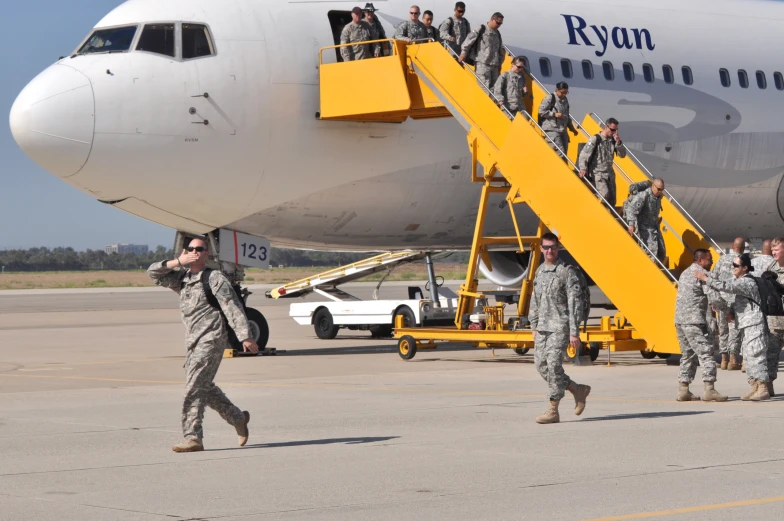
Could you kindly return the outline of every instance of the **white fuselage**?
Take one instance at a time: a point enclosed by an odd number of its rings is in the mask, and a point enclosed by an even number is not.
[[[452,118],[389,124],[320,121],[314,117],[319,108],[318,49],[335,43],[328,12],[351,10],[352,2],[276,0],[129,0],[107,15],[95,28],[139,25],[130,51],[67,56],[45,70],[20,95],[11,112],[11,128],[21,148],[47,170],[99,200],[163,225],[198,234],[222,227],[269,238],[277,245],[335,249],[464,248],[471,244],[479,188],[470,183],[470,162],[463,129]],[[691,1],[593,0],[554,1],[500,0],[468,3],[467,17],[475,28],[497,10],[506,16],[501,31],[506,45],[529,59],[533,73],[550,88],[556,81],[568,81],[573,115],[579,120],[588,112],[619,119],[623,140],[717,240],[778,235],[783,223],[779,207],[784,169],[783,89],[774,76],[782,67],[774,57],[784,23],[784,4],[762,0],[695,0]],[[135,50],[145,23],[205,23],[214,41],[213,55],[182,60],[179,42],[175,57]],[[388,36],[393,36],[395,23],[408,17],[409,1],[375,1]],[[488,232],[508,234],[512,225],[500,197],[488,217]],[[453,0],[434,0],[421,8],[433,10],[438,23],[452,13]],[[518,214],[528,229],[536,225],[532,214]],[[593,79],[583,75],[583,59],[592,62]],[[574,75],[565,77],[560,61],[569,60]],[[663,80],[663,66],[673,68],[673,83]],[[603,62],[609,62],[615,79],[604,79]],[[721,84],[719,70],[727,68],[730,87]],[[542,59],[549,60],[552,76],[541,74]],[[689,67],[694,84],[686,84],[681,67]],[[747,72],[749,87],[740,86],[739,69]],[[635,71],[632,82],[624,78],[624,63]],[[765,73],[766,89],[758,87],[757,71]],[[643,65],[649,64],[655,77],[645,80]]]

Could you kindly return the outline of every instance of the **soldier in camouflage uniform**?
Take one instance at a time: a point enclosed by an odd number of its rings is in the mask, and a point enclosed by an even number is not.
[[[366,6],[366,7],[363,11],[365,15],[365,20],[371,27],[374,31],[372,35],[374,39],[383,40],[387,39],[385,31],[378,17],[374,14],[376,10],[372,5]],[[391,52],[390,46],[391,46],[390,42],[381,42],[380,45],[381,51],[381,55],[385,56],[389,56]]]
[[[440,38],[439,29],[432,25],[433,20],[434,16],[432,12],[428,10],[425,10],[422,16],[422,19],[427,31],[425,37],[433,40],[434,42],[439,43],[441,42]]]
[[[736,322],[727,319],[732,313],[732,305],[735,299],[733,294],[712,291],[709,295],[712,306],[718,310],[717,322],[719,333],[719,343],[721,355],[721,363],[720,368],[724,370],[741,370],[740,350],[741,344]],[[738,256],[745,251],[745,238],[737,237],[733,244],[732,251],[721,256],[714,266],[710,276],[719,280],[731,280],[733,276],[732,264]]]
[[[380,52],[380,46],[378,43],[374,44],[362,44],[361,42],[371,41],[377,38],[377,34],[370,24],[362,20],[363,15],[362,10],[358,7],[354,7],[352,11],[352,22],[348,24],[343,28],[340,39],[341,45],[354,44],[349,46],[341,47],[341,54],[344,61],[349,61],[360,60],[379,56]]]
[[[205,241],[195,238],[178,259],[154,263],[149,268],[147,272],[156,284],[173,290],[179,295],[182,318],[186,332],[186,357],[185,361],[186,387],[182,413],[182,429],[185,440],[172,448],[175,452],[193,452],[203,450],[203,433],[202,424],[204,411],[207,406],[217,411],[221,417],[236,428],[240,446],[244,446],[249,436],[248,425],[250,414],[236,407],[213,381],[221,363],[224,349],[229,346],[227,327],[219,311],[210,304],[204,292],[201,276],[209,256]],[[225,275],[218,270],[210,272],[209,285],[227,320],[238,338],[244,339],[242,348],[253,353],[258,353],[258,345],[250,338],[248,322],[240,302]],[[184,269],[189,264],[189,271]]]
[[[693,395],[688,388],[695,377],[698,363],[702,368],[702,377],[704,384],[703,401],[726,401],[727,397],[720,394],[714,388],[717,374],[716,363],[713,357],[713,343],[709,333],[707,320],[708,302],[707,290],[704,283],[700,281],[694,276],[695,272],[706,274],[712,263],[711,252],[705,249],[697,249],[694,255],[694,263],[681,274],[679,281],[676,301],[675,324],[682,354],[678,379],[679,385],[677,401],[688,401],[699,400],[698,396]]]
[[[621,158],[626,157],[626,151],[618,133],[619,122],[614,118],[609,118],[601,133],[590,138],[580,153],[578,160],[579,176],[584,179],[587,175],[589,180],[610,205],[616,206],[616,183],[613,165],[615,155]]]
[[[567,96],[569,89],[567,82],[557,82],[555,92],[545,98],[540,105],[538,111],[539,124],[551,140],[550,146],[556,150],[559,148],[565,154],[568,152],[569,140],[567,129],[576,137],[577,133],[570,116],[570,108]]]
[[[760,253],[754,255],[752,259],[752,265],[755,269],[754,271],[756,276],[758,276],[765,272],[769,266],[773,263],[774,259],[772,255],[772,240],[768,239],[763,241]]]
[[[640,238],[654,256],[663,262],[665,256],[665,248],[659,225],[659,217],[661,210],[661,201],[665,187],[663,179],[655,178],[648,188],[637,193],[631,200],[625,215],[628,226],[628,230],[630,234],[638,233]]]
[[[768,347],[768,327],[759,305],[760,295],[757,285],[751,273],[753,269],[749,255],[745,253],[736,258],[732,263],[733,275],[732,280],[719,280],[701,272],[693,272],[696,278],[706,283],[713,289],[733,294],[735,298],[732,309],[737,325],[745,357],[746,371],[750,386],[750,391],[741,397],[741,400],[761,401],[770,399],[768,388],[770,378],[767,359]]]
[[[777,378],[779,360],[781,351],[784,346],[784,317],[778,316],[768,316],[767,321],[769,329],[769,341],[767,358],[767,362],[770,381],[768,390],[771,397],[775,396],[772,382]],[[772,255],[774,261],[764,270],[775,273],[779,282],[784,284],[784,237],[776,237],[771,241]]]
[[[565,373],[562,366],[563,358],[567,344],[571,344],[578,352],[581,346],[579,335],[579,324],[583,313],[581,287],[575,267],[566,265],[558,259],[560,243],[557,237],[551,233],[547,233],[542,236],[541,247],[545,262],[537,269],[534,280],[529,312],[529,319],[534,337],[535,365],[542,378],[548,382],[550,406],[547,412],[536,418],[536,422],[541,424],[556,423],[560,421],[558,409],[559,403],[568,389],[575,397],[575,414],[579,415],[583,412],[591,387],[575,383]]]
[[[499,76],[506,55],[501,35],[499,30],[504,18],[501,13],[495,12],[489,22],[470,32],[468,36],[463,43],[458,61],[462,63],[468,58],[475,54],[476,74],[485,91],[489,93]]]
[[[455,4],[454,15],[446,19],[439,27],[441,41],[447,42],[457,56],[461,54],[462,45],[467,37],[471,30],[469,21],[464,16],[466,7],[464,2],[460,1]]]
[[[419,20],[420,12],[420,8],[414,4],[409,10],[410,20],[403,22],[396,28],[395,39],[405,41],[409,43],[417,40],[429,38],[426,26]]]
[[[524,61],[522,57],[515,57],[512,62],[512,66],[510,70],[500,75],[494,87],[494,94],[497,99],[500,106],[504,106],[514,115],[525,109],[523,102],[523,97],[527,92],[526,79],[523,73],[524,67]]]

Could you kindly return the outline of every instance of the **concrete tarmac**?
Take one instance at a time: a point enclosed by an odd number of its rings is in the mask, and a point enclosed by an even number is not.
[[[288,301],[265,300],[259,287],[249,302],[265,314],[272,330],[270,345],[286,352],[274,357],[224,359],[217,382],[237,405],[251,412],[250,439],[247,447],[237,448],[235,431],[210,410],[205,417],[205,453],[175,454],[169,448],[181,440],[180,415],[183,384],[183,334],[175,295],[157,289],[0,293],[0,520],[341,520],[624,520],[628,519],[767,520],[784,518],[782,427],[784,423],[784,398],[753,404],[736,399],[747,389],[744,373],[720,371],[717,389],[732,397],[728,403],[675,402],[677,366],[631,354],[615,355],[609,368],[605,351],[592,366],[564,366],[573,379],[593,387],[584,415],[575,417],[570,395],[562,401],[560,425],[537,425],[533,419],[546,409],[546,386],[533,366],[533,356],[455,346],[420,353],[408,363],[397,357],[395,340],[374,340],[365,332],[341,332],[334,341],[319,341],[310,327],[297,326],[288,316]],[[402,296],[407,284],[387,285],[389,296]],[[352,286],[359,296],[369,296],[374,284]]]

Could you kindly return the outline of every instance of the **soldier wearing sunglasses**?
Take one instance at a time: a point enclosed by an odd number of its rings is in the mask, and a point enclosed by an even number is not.
[[[186,376],[186,388],[182,411],[182,426],[184,441],[171,448],[176,452],[194,452],[203,450],[203,431],[202,424],[205,408],[208,406],[218,412],[221,417],[236,429],[240,447],[247,443],[249,433],[248,426],[250,414],[237,408],[213,381],[222,360],[224,349],[229,347],[227,325],[224,321],[223,315],[239,340],[243,339],[243,349],[257,354],[259,350],[257,344],[250,337],[248,321],[242,306],[227,277],[218,270],[209,271],[208,284],[221,310],[214,308],[204,290],[202,275],[209,257],[206,241],[194,238],[177,259],[155,263],[149,267],[148,273],[156,284],[173,290],[179,295],[181,312],[186,334],[186,355],[184,367]]]
[[[428,32],[426,26],[419,19],[421,12],[419,7],[414,5],[409,9],[410,20],[403,22],[396,28],[395,39],[405,41],[409,43],[422,39],[428,38]]]
[[[460,55],[462,45],[468,35],[471,31],[471,27],[470,23],[464,16],[466,9],[465,3],[460,1],[455,4],[454,15],[442,22],[439,28],[441,40],[448,43],[456,55]]]

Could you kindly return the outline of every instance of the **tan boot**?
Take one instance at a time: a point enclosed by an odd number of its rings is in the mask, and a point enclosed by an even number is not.
[[[680,402],[689,401],[699,401],[700,397],[695,395],[690,392],[688,383],[679,382],[678,393],[676,400]]]
[[[704,382],[704,391],[702,399],[707,402],[713,401],[718,402],[723,402],[727,401],[728,397],[721,394],[715,390],[713,382]]]
[[[235,426],[236,432],[237,432],[239,445],[240,447],[245,446],[248,440],[249,434],[248,424],[250,419],[249,411],[243,411],[243,422]]]
[[[739,398],[743,401],[749,401],[754,394],[756,393],[758,384],[762,383],[756,380],[753,379],[749,381],[750,387],[750,391]]]
[[[721,360],[720,369],[722,370],[726,370],[728,366],[729,359],[729,355],[726,353],[722,353],[721,356]]]
[[[741,369],[742,363],[738,356],[734,354],[730,355],[730,360],[727,367],[727,370],[739,370]]]
[[[574,395],[575,405],[574,414],[578,416],[581,415],[585,408],[587,398],[591,391],[591,387],[587,385],[577,384],[572,382],[567,389]]]
[[[202,443],[200,440],[195,440],[187,439],[182,442],[172,447],[172,451],[180,453],[187,452],[197,452],[205,450]]]
[[[560,419],[558,409],[559,404],[560,400],[550,400],[549,410],[542,415],[536,418],[536,422],[540,424],[544,424],[559,423]]]
[[[758,382],[758,385],[756,391],[750,398],[751,401],[765,401],[770,399],[770,395],[768,391],[767,382]]]

